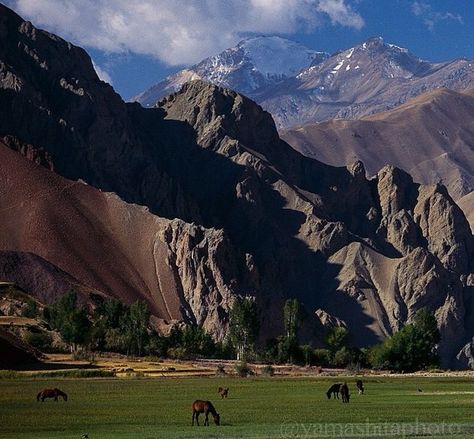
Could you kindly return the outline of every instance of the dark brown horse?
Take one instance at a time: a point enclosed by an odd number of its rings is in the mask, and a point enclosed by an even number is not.
[[[220,416],[215,409],[213,405],[210,401],[197,400],[193,402],[192,407],[193,414],[192,417],[192,425],[194,425],[194,419],[199,427],[198,417],[200,413],[205,413],[205,420],[204,425],[209,425],[208,415],[211,413],[213,417],[214,421],[216,425],[220,425]]]
[[[63,401],[67,401],[67,394],[59,389],[57,388],[53,388],[55,389],[44,389],[38,393],[37,397],[37,401],[41,400],[43,403],[46,398],[53,398],[56,402],[58,401],[58,397],[60,396],[65,400]]]
[[[225,388],[219,387],[218,390],[218,394],[221,395],[222,399],[228,397],[228,394],[229,388]]]
[[[344,403],[349,403],[350,396],[349,393],[349,389],[346,383],[345,383],[340,386],[340,390],[339,390],[341,394],[343,404]]]
[[[342,383],[336,383],[338,384],[333,384],[328,390],[326,393],[329,400],[330,398],[331,400],[331,393],[334,397],[334,399],[339,399],[339,393]]]
[[[358,390],[359,395],[360,394],[364,394],[364,386],[362,380],[357,380],[356,382],[356,386]]]

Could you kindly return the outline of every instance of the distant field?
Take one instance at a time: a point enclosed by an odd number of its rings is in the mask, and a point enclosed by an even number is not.
[[[354,388],[355,378],[347,378],[351,391],[350,405],[336,400],[327,401],[325,392],[330,383],[342,380],[335,378],[198,378],[157,378],[135,379],[104,378],[74,379],[0,379],[0,438],[45,438],[80,439],[83,433],[87,433],[90,439],[121,438],[145,439],[164,438],[235,438],[240,437],[281,438],[338,437],[426,437],[435,432],[438,437],[474,437],[474,380],[463,378],[374,378],[366,380],[366,395],[358,396]],[[212,400],[221,415],[222,425],[217,428],[212,421],[210,427],[191,427],[191,402],[198,398]],[[58,387],[70,395],[68,402],[48,400],[44,403],[36,402],[36,395],[43,387]],[[216,392],[218,386],[230,387],[228,399],[222,401]]]

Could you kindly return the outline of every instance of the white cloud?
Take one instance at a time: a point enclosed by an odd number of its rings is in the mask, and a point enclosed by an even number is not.
[[[363,27],[364,23],[362,17],[355,12],[349,7],[345,4],[344,0],[320,0],[318,6],[318,10],[327,14],[330,18],[333,24],[340,24],[344,26],[355,27],[353,28],[359,29]]]
[[[103,69],[92,60],[93,66],[99,78],[100,79],[110,84],[111,85],[113,85],[112,79],[108,72]]]
[[[287,34],[313,29],[330,19],[331,24],[360,29],[364,24],[362,17],[352,9],[346,0],[168,0],[82,0],[9,0],[16,11],[36,24],[84,46],[114,53],[128,52],[150,55],[170,65],[189,64],[234,45],[245,33],[278,33]]]
[[[463,19],[461,15],[456,13],[448,12],[442,13],[434,10],[431,5],[425,2],[421,1],[414,1],[412,4],[412,13],[416,16],[422,18],[424,23],[430,31],[433,31],[436,24],[441,21],[450,20],[458,21],[461,24],[463,24]]]

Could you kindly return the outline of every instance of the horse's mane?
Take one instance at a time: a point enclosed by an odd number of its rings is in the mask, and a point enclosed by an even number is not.
[[[210,401],[207,401],[207,403],[209,408],[209,412],[213,414],[213,415],[217,415],[217,412],[213,405]]]
[[[63,396],[67,396],[66,393],[57,388],[55,388],[54,391],[60,395]]]

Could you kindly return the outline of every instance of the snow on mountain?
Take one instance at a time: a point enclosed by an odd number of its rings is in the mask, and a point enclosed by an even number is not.
[[[387,44],[379,37],[370,39],[359,45],[337,53],[318,64],[303,70],[293,78],[280,82],[277,87],[271,86],[261,91],[257,91],[253,97],[262,107],[271,113],[279,127],[283,128],[335,118],[355,118],[393,108],[403,103],[408,99],[427,91],[442,87],[460,91],[474,86],[474,71],[473,62],[465,59],[460,59],[442,63],[432,63],[417,57],[404,48],[391,44]]]
[[[194,79],[200,79],[238,91],[250,97],[272,114],[278,127],[283,128],[335,118],[351,119],[393,108],[420,94],[443,86],[458,92],[474,86],[474,61],[465,59],[460,59],[439,63],[434,63],[419,58],[406,49],[393,44],[388,44],[380,37],[371,38],[360,44],[331,55],[309,49],[297,43],[275,36],[265,37],[255,37],[244,40],[234,47],[168,77],[133,99],[145,106],[151,106],[162,97],[178,90],[184,83]]]
[[[296,74],[303,69],[311,65],[316,65],[329,57],[326,53],[314,51],[298,43],[276,36],[258,36],[243,40],[234,47],[227,49],[219,54],[208,58],[193,66],[169,76],[165,79],[132,99],[146,106],[151,106],[162,97],[177,90],[186,82],[193,79],[201,79],[230,88],[251,96],[255,90],[277,83]]]

